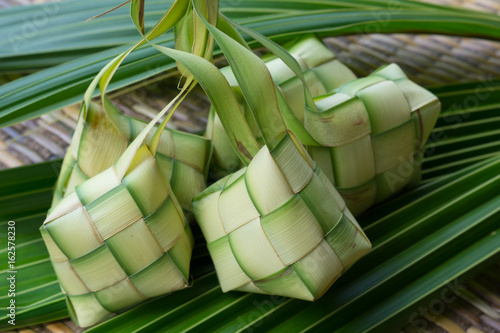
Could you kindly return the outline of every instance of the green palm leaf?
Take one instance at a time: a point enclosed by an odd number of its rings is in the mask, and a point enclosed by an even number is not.
[[[0,58],[2,62],[0,69],[4,71],[29,70],[44,68],[112,47],[136,41],[138,34],[129,18],[127,7],[120,8],[97,20],[85,22],[88,18],[101,13],[119,4],[120,0],[112,0],[98,1],[92,0],[84,2],[49,4],[3,10],[0,14],[0,28],[5,39],[0,42]],[[342,9],[357,10],[375,10],[370,17],[380,20],[383,26],[393,13],[401,9],[434,10],[443,8],[433,5],[404,1],[398,2],[398,6],[392,6],[386,1],[357,1],[353,3],[338,0],[302,2],[288,0],[282,1],[243,0],[245,1],[221,1],[221,8],[224,14],[232,18],[240,18],[244,21],[259,16],[270,16],[267,21],[277,15],[295,13],[300,11]],[[148,1],[146,6],[145,21],[146,28],[151,28],[165,10],[172,2]],[[471,13],[463,10],[447,8],[446,12],[471,16]],[[31,24],[26,23],[32,17],[40,17],[47,20],[42,22],[35,21]],[[483,16],[490,20],[494,16],[482,13],[472,13],[475,18]],[[376,25],[369,25],[372,32]]]
[[[359,219],[369,237],[373,240],[374,250],[337,281],[332,290],[319,301],[312,303],[234,292],[222,294],[200,233],[195,231],[197,236],[192,265],[195,282],[192,288],[148,302],[92,329],[99,332],[122,327],[147,331],[166,326],[174,331],[189,328],[195,331],[232,330],[258,324],[253,328],[284,329],[288,327],[346,329],[354,325],[361,330],[366,325],[380,326],[381,330],[398,327],[400,318],[407,319],[409,315],[398,308],[411,311],[427,297],[456,277],[496,258],[498,240],[489,234],[500,227],[497,193],[500,161],[497,157],[432,181],[381,206],[375,207]],[[14,218],[17,223],[18,289],[24,291],[16,297],[19,305],[17,321],[20,326],[67,317],[65,304],[40,236],[38,229],[50,204],[52,185],[55,181],[60,160],[0,172],[0,212],[1,226],[5,231],[6,219]],[[441,137],[440,143],[456,140],[466,141],[468,137],[484,134],[480,127],[465,133],[459,130],[482,111],[481,119],[487,122],[495,118],[498,107],[495,94],[491,94],[489,98],[482,100],[479,107],[462,110],[464,123],[456,128],[456,134],[449,128],[447,138]],[[445,117],[457,112],[450,109],[457,106],[470,92],[477,84],[437,88],[434,92],[445,97],[440,123],[435,131],[442,131],[448,124]],[[469,143],[470,157],[483,158],[479,144]],[[499,83],[493,82],[476,91],[483,94]],[[0,300],[6,297],[6,286],[0,286]],[[5,276],[7,268],[3,262],[0,267],[0,276]],[[453,156],[443,156],[444,165]],[[448,174],[453,169],[443,169],[443,174]],[[440,155],[437,148],[432,156]],[[373,308],[365,306],[373,301]]]
[[[394,330],[406,321],[418,305],[430,298],[444,286],[465,273],[472,274],[499,256],[500,198],[498,194],[500,158],[498,100],[499,82],[440,87],[433,91],[443,100],[444,110],[431,137],[423,167],[426,184],[364,214],[359,221],[373,242],[374,250],[349,271],[323,298],[314,303],[235,292],[222,294],[199,230],[193,261],[194,287],[143,304],[91,329],[95,332],[124,329],[148,332],[157,330],[182,331],[230,331],[252,329],[282,331],[287,329],[353,332]],[[37,41],[26,49],[13,50],[8,47],[22,27],[22,17],[39,13],[42,7],[17,8],[0,13],[0,31],[5,36],[15,36],[0,43],[0,70],[26,71],[49,67],[67,60],[74,60],[39,72],[0,87],[0,128],[79,101],[85,89],[95,75],[109,60],[128,48],[127,44],[138,39],[138,35],[125,12],[119,10],[82,28],[82,20],[116,5],[116,1],[92,1],[62,3],[53,19],[38,31]],[[389,1],[365,0],[354,3],[330,0],[312,2],[248,0],[222,3],[224,13],[238,22],[279,42],[308,31],[330,36],[363,32],[375,26],[382,32],[426,32],[500,39],[500,20],[497,16],[402,0],[400,11],[392,13],[389,21],[374,17],[374,13],[387,10]],[[38,229],[50,204],[52,188],[60,161],[40,164],[0,172],[0,222],[0,229],[5,231],[8,218],[16,220],[17,282],[17,325],[23,326],[67,317],[66,307]],[[146,80],[175,66],[171,59],[161,56],[148,45],[128,57],[108,89],[113,90]],[[145,17],[146,30],[159,18],[166,5],[158,1],[149,3]],[[464,99],[478,91],[490,94],[472,107],[463,108]],[[166,34],[158,44],[173,47],[173,34]],[[6,277],[8,269],[5,262],[0,264],[0,280]],[[0,286],[0,302],[7,301],[7,288]],[[6,314],[2,309],[0,329],[6,328]]]

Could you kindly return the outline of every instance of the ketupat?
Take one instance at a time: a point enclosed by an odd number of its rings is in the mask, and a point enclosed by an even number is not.
[[[381,68],[366,78],[358,79],[348,82],[329,94],[315,99],[317,110],[306,109],[305,128],[321,146],[308,146],[311,156],[343,197],[352,213],[356,216],[373,205],[388,199],[398,193],[407,186],[416,186],[420,181],[422,148],[429,136],[435,124],[441,108],[438,98],[428,91],[409,80],[401,69],[395,63]]]
[[[154,124],[167,109],[167,107],[145,128],[110,167],[76,186],[74,191],[67,195],[53,207],[40,229],[61,287],[66,296],[69,313],[75,323],[83,327],[91,326],[131,306],[151,298],[186,287],[188,283],[191,254],[194,243],[190,229],[181,207],[166,180],[162,176],[151,146],[143,143]],[[156,130],[162,132],[164,124]]]
[[[279,295],[312,301],[320,297],[343,272],[370,250],[371,244],[345,205],[344,201],[293,135],[289,132],[271,152],[265,145],[246,168],[224,178],[208,188],[193,200],[193,207],[195,215],[204,235],[218,275],[222,290],[226,292],[232,290]]]

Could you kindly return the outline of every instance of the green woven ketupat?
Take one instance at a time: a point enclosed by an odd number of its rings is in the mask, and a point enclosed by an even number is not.
[[[71,145],[70,153],[66,156],[57,186],[54,202],[41,228],[41,232],[62,290],[66,297],[68,310],[73,321],[79,326],[86,327],[96,324],[140,302],[184,288],[188,285],[190,262],[194,241],[182,208],[169,183],[176,176],[175,166],[167,173],[158,152],[162,149],[175,149],[173,133],[164,130],[168,117],[158,126],[154,126],[171,108],[175,108],[186,95],[185,88],[147,125],[120,114],[108,99],[103,96],[104,108],[100,107],[85,100]],[[80,176],[85,173],[93,176]]]
[[[83,327],[95,324],[118,312],[142,301],[186,287],[188,283],[190,257],[193,245],[193,238],[180,205],[172,192],[168,182],[164,180],[155,158],[145,145],[139,148],[123,177],[114,165],[76,186],[74,191],[64,197],[52,210],[41,228],[41,232],[61,287],[66,296],[69,312],[74,322]]]
[[[76,132],[64,159],[61,171],[56,186],[52,206],[56,205],[64,197],[72,192],[77,185],[99,173],[112,165],[125,150],[130,142],[148,125],[140,120],[125,116],[112,104],[110,100],[106,99],[106,111],[96,104],[92,104],[87,113],[86,118]],[[183,209],[190,211],[192,198],[206,188],[206,179],[212,152],[212,145],[210,141],[200,136],[169,129],[165,129],[162,133],[157,152],[155,156],[162,176],[169,181],[174,192]]]
[[[184,288],[188,285],[190,262],[194,240],[181,206],[170,184],[177,185],[178,194],[189,209],[191,197],[205,187],[205,168],[210,158],[211,144],[205,139],[164,130],[165,126],[175,110],[196,84],[188,74],[182,90],[147,124],[123,116],[105,95],[106,88],[116,70],[128,54],[145,42],[145,38],[105,66],[92,81],[84,95],[79,118],[69,153],[64,160],[53,204],[42,227],[41,232],[61,287],[66,296],[69,313],[75,323],[83,327],[94,325],[140,302]],[[188,2],[177,1],[161,20],[167,24],[159,24],[149,32],[148,36],[166,31],[180,20],[188,6]],[[196,38],[193,48],[211,58],[211,45],[208,35],[202,32],[207,38]],[[102,110],[90,101],[98,85],[101,92]],[[160,125],[154,126],[163,117]],[[181,163],[191,168],[184,168]]]
[[[302,69],[306,84],[312,96],[321,96],[345,83],[356,78],[350,69],[336,59],[334,55],[319,38],[313,35],[305,35],[284,45],[285,49],[296,59]],[[304,107],[305,101],[302,81],[290,70],[282,60],[271,54],[267,54],[261,58],[271,74],[274,82],[278,85],[293,113],[292,116],[301,124],[304,120]],[[205,136],[212,140],[214,145],[213,167],[218,175],[225,175],[239,169],[242,165],[233,150],[220,120],[212,107],[211,107]],[[251,129],[258,141],[263,144],[258,127],[247,105],[241,96],[240,106]],[[230,67],[226,67],[221,69],[231,86],[237,90],[238,84]]]
[[[211,63],[204,59],[160,46],[156,48],[179,62],[189,70],[204,89],[220,118],[235,153],[247,167],[218,181],[193,199],[193,212],[204,234],[223,291],[235,290],[280,295],[312,301],[322,296],[335,280],[357,260],[370,250],[371,244],[346,207],[343,200],[334,187],[313,161],[292,130],[287,129],[286,121],[280,112],[286,108],[293,114],[264,63],[246,47],[241,37],[236,41],[202,18],[202,22],[212,35],[228,60],[242,91],[231,88],[223,74]],[[245,28],[246,33],[260,42],[283,60],[298,77],[302,78],[301,67],[288,52],[271,41]],[[236,94],[240,94],[248,104],[265,145],[260,148],[240,108]],[[308,91],[303,90],[307,107],[315,106]],[[196,11],[202,11],[202,6],[196,1],[193,5]],[[233,36],[238,33],[233,29]]]
[[[279,295],[312,301],[320,297],[343,272],[370,250],[371,244],[345,205],[344,201],[294,136],[289,132],[271,152],[265,145],[246,168],[222,179],[208,188],[193,200],[193,211],[207,241],[209,251],[214,262],[223,292],[234,290]]]
[[[343,197],[352,213],[356,215],[364,211],[374,204],[381,202],[396,194],[409,185],[416,185],[420,181],[421,157],[422,148],[430,134],[439,114],[441,106],[436,96],[409,80],[397,65],[392,64],[378,70],[368,77],[351,81],[343,85],[330,94],[320,97],[315,100],[318,111],[307,109],[304,123],[306,129],[322,146],[308,146],[309,153]]]

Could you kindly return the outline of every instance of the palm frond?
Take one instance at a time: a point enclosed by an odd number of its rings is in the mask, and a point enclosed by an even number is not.
[[[452,168],[443,168],[443,175],[410,192],[372,209],[358,219],[373,242],[375,250],[348,271],[336,284],[327,296],[312,304],[280,298],[234,292],[222,294],[207,251],[199,230],[194,230],[196,245],[193,253],[192,274],[195,280],[193,287],[146,303],[94,328],[95,331],[105,331],[112,327],[142,327],[146,330],[164,327],[180,330],[189,327],[200,331],[218,328],[239,329],[261,322],[264,327],[280,329],[304,321],[304,326],[333,328],[356,324],[397,327],[401,318],[407,318],[399,309],[406,309],[424,300],[414,290],[423,290],[426,297],[466,271],[471,271],[495,257],[497,240],[492,232],[499,227],[497,195],[499,158],[486,160],[481,151],[482,141],[469,140],[474,136],[482,138],[484,134],[479,126],[464,134],[457,125],[455,133],[451,128],[436,142],[444,146],[455,141],[467,142],[470,157],[483,161],[456,171]],[[1,220],[15,218],[18,235],[18,288],[25,291],[15,298],[20,306],[17,321],[20,326],[44,322],[66,317],[65,304],[38,230],[51,201],[51,190],[62,161],[53,161],[0,172],[0,204]],[[443,97],[443,112],[436,131],[442,131],[448,124],[445,117],[459,111],[454,110],[480,83],[436,88],[433,92]],[[498,108],[495,93],[482,100],[478,108],[465,108],[461,111],[464,119],[463,126],[467,126],[468,120],[478,117],[486,122],[495,118]],[[494,81],[476,91],[483,94],[499,83]],[[390,317],[387,322],[378,322],[374,313]],[[375,299],[379,300],[371,310],[362,306]],[[442,161],[453,160],[453,155],[444,155]],[[438,156],[444,154],[437,149],[430,156]],[[2,263],[0,273],[6,273],[6,263]],[[1,295],[8,295],[3,285],[0,289]],[[424,162],[424,172],[428,170]]]

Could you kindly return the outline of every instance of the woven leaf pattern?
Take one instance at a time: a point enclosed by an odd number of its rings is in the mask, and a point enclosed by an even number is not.
[[[99,106],[93,104],[88,113],[79,135],[75,135],[65,157],[54,195],[53,206],[58,203],[61,199],[72,192],[77,185],[101,172],[114,163],[127,147],[147,124],[135,118],[124,116],[116,109],[107,112],[113,112],[115,122],[119,124],[118,129]],[[183,209],[191,211],[191,199],[205,188],[209,162],[212,152],[212,143],[200,136],[169,129],[165,129],[162,134],[157,152],[155,156],[162,176],[169,182],[175,194]]]
[[[292,139],[293,134],[287,134],[272,152],[264,146],[247,167],[218,181],[194,199],[193,210],[208,244],[208,248],[215,265],[223,292],[234,290],[286,296],[312,301],[320,297],[338,277],[356,261],[371,249],[371,244],[345,205],[343,200],[326,177],[309,157],[302,146]]]
[[[90,326],[107,318],[113,314],[145,300],[186,287],[189,274],[189,265],[193,243],[192,235],[181,208],[168,183],[162,179],[160,167],[145,145],[138,150],[124,178],[120,180],[113,166],[76,186],[75,191],[65,197],[54,207],[41,228],[42,235],[49,252],[52,263],[62,289],[65,294],[72,319],[82,327]],[[154,185],[154,191],[143,189]],[[98,190],[95,182],[101,183]]]
[[[306,84],[313,97],[323,95],[347,82],[356,78],[350,69],[336,59],[335,55],[325,46],[321,40],[312,35],[307,35],[291,42],[284,46],[297,61],[302,69]],[[266,54],[262,58],[270,72],[273,79],[285,98],[295,118],[302,124],[304,120],[304,108],[305,100],[303,83],[286,65],[282,60],[271,54]],[[237,170],[243,166],[232,149],[226,133],[218,116],[212,107],[208,119],[206,135],[214,143],[214,153],[213,166],[218,175],[226,175]],[[240,103],[246,119],[259,143],[263,145],[260,132],[254,118],[245,101],[241,98]],[[231,86],[237,87],[238,85],[230,66],[221,69]]]
[[[439,100],[433,94],[409,80],[397,65],[392,64],[382,68],[365,78],[350,81],[329,94],[316,99],[319,112],[307,109],[304,123],[307,130],[322,146],[308,148],[312,157],[318,164],[346,201],[347,205],[353,214],[357,215],[370,207],[395,195],[408,186],[415,186],[420,182],[421,158],[421,149],[429,136],[439,114],[441,107]]]

